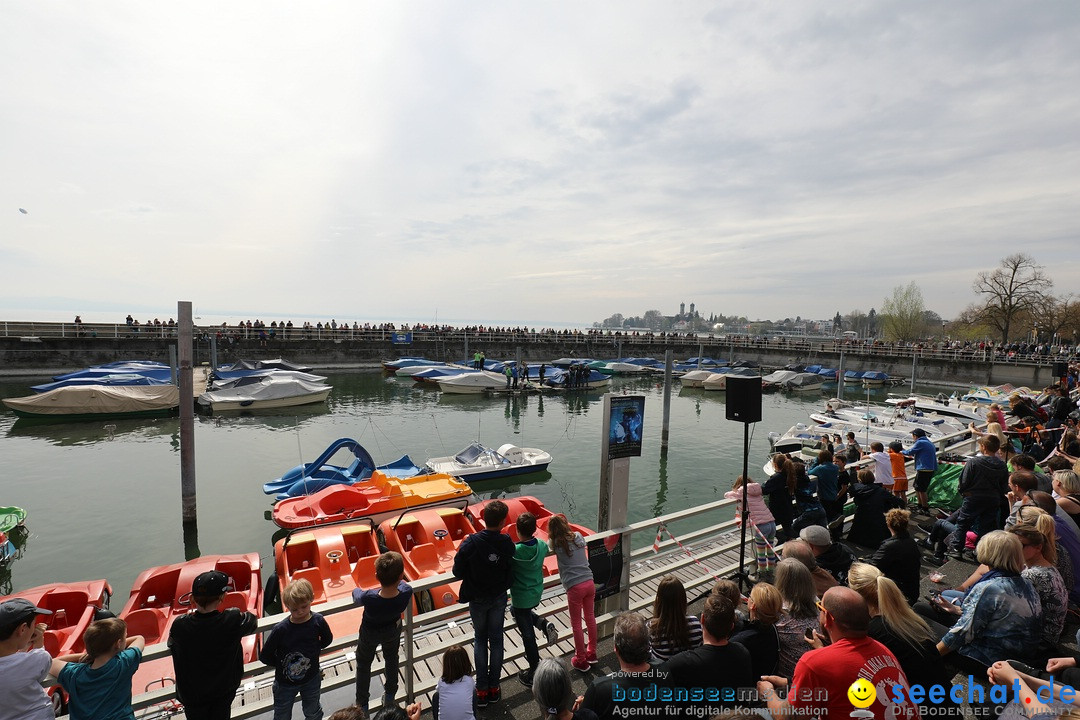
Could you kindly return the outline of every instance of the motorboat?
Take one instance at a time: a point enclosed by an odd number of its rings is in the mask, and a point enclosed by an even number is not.
[[[551,362],[550,365],[557,368],[565,369],[577,364],[589,364],[596,361],[593,358],[562,357]]]
[[[354,589],[372,589],[381,586],[374,573],[375,561],[381,553],[373,523],[366,521],[313,528],[292,532],[276,542],[274,547],[275,575],[273,582],[267,582],[268,592],[275,591],[279,594],[291,580],[304,579],[311,583],[315,596],[313,604],[317,605],[350,597]],[[324,616],[336,638],[356,633],[363,615],[363,607],[358,607]]]
[[[862,373],[860,380],[864,387],[882,387],[889,383],[890,379],[888,373],[877,371],[867,371]]]
[[[275,359],[252,361],[241,360],[226,366],[220,366],[217,370],[226,371],[259,370],[272,370],[289,371],[307,373],[311,373],[314,368],[297,364],[279,358]]]
[[[275,495],[278,500],[309,495],[334,485],[348,485],[368,479],[376,469],[391,477],[412,477],[427,471],[414,464],[408,454],[389,464],[378,466],[367,451],[358,441],[348,438],[340,438],[329,445],[315,461],[292,468],[280,477],[263,485],[264,494]],[[339,452],[350,453],[353,457],[352,462],[344,466],[329,463]]]
[[[957,418],[915,412],[908,406],[877,407],[864,405],[851,405],[839,400],[833,399],[826,407],[825,412],[811,413],[810,418],[817,423],[834,425],[838,422],[846,423],[858,427],[868,426],[873,429],[890,428],[908,432],[920,427],[932,439],[937,436],[965,431],[967,425]]]
[[[702,388],[705,380],[712,375],[715,374],[715,370],[709,369],[695,369],[687,372],[678,378],[683,388]]]
[[[590,368],[583,384],[567,388],[568,376],[567,371],[559,368],[554,368],[545,375],[544,385],[552,388],[561,389],[597,389],[606,387],[610,384],[611,380],[609,376]]]
[[[261,378],[267,376],[272,376],[279,379],[294,379],[316,384],[324,384],[328,377],[301,371],[266,369],[236,370],[219,370],[213,372],[211,390],[222,390],[257,381],[250,378]]]
[[[262,601],[261,562],[257,552],[237,555],[209,555],[185,562],[149,568],[136,577],[127,602],[118,616],[126,622],[129,636],[142,635],[148,646],[166,642],[173,622],[194,609],[191,598],[193,581],[200,574],[214,570],[222,572],[229,577],[229,585],[221,609],[234,608],[261,616]],[[167,656],[156,660],[142,661],[133,678],[133,695],[139,695],[175,683],[172,659]],[[260,634],[242,637],[244,663],[256,661]]]
[[[911,406],[916,410],[925,413],[933,413],[943,417],[954,417],[966,422],[985,423],[985,409],[988,407],[975,402],[962,403],[955,395],[948,397],[940,394],[936,399],[923,396],[906,395],[887,398],[884,403],[894,406],[906,407]]]
[[[777,370],[762,377],[762,388],[763,392],[772,392],[780,389],[784,382],[797,376],[800,372],[792,370]]]
[[[640,375],[662,370],[664,365],[651,358],[624,358],[610,361],[595,361],[588,364],[590,368],[606,375]]]
[[[827,379],[816,372],[802,372],[780,383],[780,390],[788,392],[809,392],[820,391]]]
[[[487,391],[505,388],[507,384],[506,376],[489,371],[469,372],[462,371],[458,374],[437,379],[438,387],[443,393],[460,394],[481,394]]]
[[[135,386],[82,385],[62,387],[28,397],[3,399],[3,403],[20,417],[74,420],[132,417],[163,416],[168,415],[179,406],[179,390],[174,384]]]
[[[552,459],[551,454],[536,448],[523,448],[510,444],[504,444],[494,451],[478,442],[472,442],[456,455],[432,458],[425,463],[425,467],[432,472],[449,474],[470,481],[488,480],[546,470]]]
[[[406,579],[414,581],[451,571],[455,555],[461,544],[469,536],[475,534],[477,530],[461,508],[436,508],[413,511],[394,519],[389,519],[379,524],[379,535],[387,549],[400,553],[404,560]],[[455,580],[444,585],[434,587],[415,598],[420,612],[454,606],[458,601],[460,582]]]
[[[748,368],[729,368],[721,372],[715,373],[704,380],[702,385],[705,390],[716,391],[726,391],[728,378],[733,377],[749,377],[760,378],[758,371]]]
[[[282,528],[292,529],[371,517],[374,524],[408,510],[420,507],[456,504],[469,497],[472,492],[467,483],[450,475],[440,473],[420,475],[409,478],[393,478],[376,469],[369,479],[350,485],[333,485],[311,495],[283,499],[273,507],[272,520]]]
[[[199,405],[213,412],[232,410],[249,410],[288,407],[325,402],[333,387],[324,384],[310,382],[290,377],[281,377],[276,374],[236,378],[236,384],[224,389],[205,392],[197,398]]]

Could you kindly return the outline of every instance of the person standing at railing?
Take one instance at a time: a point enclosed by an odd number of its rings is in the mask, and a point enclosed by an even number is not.
[[[389,551],[377,557],[374,566],[375,576],[381,586],[377,589],[362,590],[358,587],[352,591],[353,603],[364,608],[364,614],[360,625],[357,651],[356,702],[367,714],[369,701],[371,667],[377,650],[381,644],[384,660],[384,695],[382,703],[385,708],[394,705],[398,684],[399,650],[401,631],[401,616],[408,606],[413,596],[413,589],[404,579],[403,557],[398,553]]]

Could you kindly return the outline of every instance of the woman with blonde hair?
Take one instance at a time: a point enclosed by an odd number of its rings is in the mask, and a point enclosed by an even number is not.
[[[910,684],[918,684],[925,688],[934,685],[950,686],[951,677],[936,647],[936,641],[947,629],[938,625],[934,629],[910,608],[897,585],[878,568],[864,562],[855,562],[849,571],[848,585],[866,600],[871,617],[868,635],[884,645],[896,656]]]
[[[986,435],[994,435],[999,441],[1000,445],[996,455],[1001,459],[1007,461],[1011,454],[1015,454],[1015,450],[1003,431],[1003,426],[996,422],[988,422],[985,431],[980,431],[973,422],[969,424],[969,428],[972,432],[974,440]]]
[[[1061,575],[1056,566],[1055,521],[1045,513],[1040,513],[1033,523],[1025,522],[1018,523],[1007,531],[1018,537],[1023,547],[1023,553],[1026,567],[1020,575],[1029,581],[1039,595],[1042,611],[1042,642],[1039,655],[1046,658],[1054,653],[1064,626],[1068,603],[1068,593]]]
[[[806,640],[806,630],[819,630],[817,603],[813,580],[810,571],[799,561],[793,558],[785,558],[778,563],[776,574],[776,587],[783,600],[781,617],[775,626],[780,638],[778,674],[791,679],[798,660],[810,647]]]
[[[753,677],[776,674],[779,660],[780,640],[776,625],[782,614],[783,598],[778,589],[771,584],[759,582],[752,588],[748,600],[750,619],[745,628],[731,637],[731,641],[743,645],[751,655]]]
[[[657,588],[653,606],[653,617],[648,623],[648,632],[651,652],[655,660],[664,661],[679,653],[702,645],[702,630],[699,618],[691,615],[687,615],[687,600],[685,588],[680,580],[673,575],[666,575],[661,580]]]
[[[1056,501],[1059,507],[1075,522],[1080,523],[1080,475],[1072,470],[1059,470],[1052,473],[1052,487],[1057,496]]]

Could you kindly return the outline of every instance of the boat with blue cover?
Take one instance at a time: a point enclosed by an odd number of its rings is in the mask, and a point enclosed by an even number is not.
[[[64,387],[92,385],[119,386],[135,386],[164,385],[171,384],[170,380],[164,380],[144,375],[128,373],[119,373],[94,377],[85,377],[73,378],[32,386],[31,390],[37,394]]]
[[[356,439],[340,438],[332,443],[312,462],[292,468],[280,477],[263,485],[264,493],[276,496],[277,500],[313,494],[333,485],[349,485],[369,479],[376,469],[391,477],[411,477],[427,472],[414,463],[408,455],[386,465],[378,466],[370,454]],[[330,462],[339,452],[350,453],[353,459],[348,465],[335,465]]]

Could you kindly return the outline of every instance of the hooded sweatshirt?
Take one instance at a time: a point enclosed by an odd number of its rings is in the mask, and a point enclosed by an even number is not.
[[[548,551],[547,545],[533,538],[528,541],[515,544],[515,555],[512,560],[512,575],[513,579],[510,589],[512,607],[528,609],[534,608],[539,604],[543,590],[543,563]]]

